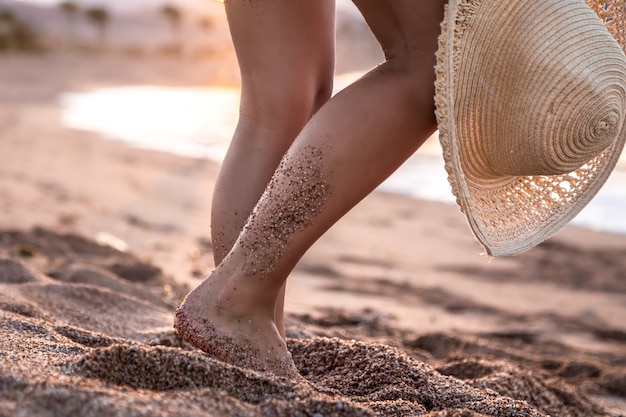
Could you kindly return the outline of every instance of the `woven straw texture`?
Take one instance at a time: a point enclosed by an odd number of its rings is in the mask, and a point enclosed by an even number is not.
[[[626,19],[625,0],[599,1],[567,0],[511,1],[493,0],[450,0],[443,23],[437,59],[436,101],[439,130],[449,182],[473,232],[488,254],[493,256],[512,255],[529,249],[554,234],[574,217],[598,191],[614,167],[626,140],[626,86],[624,82],[626,71]],[[564,70],[556,62],[589,64],[593,60],[593,87],[588,89],[588,70]],[[519,29],[528,23],[538,29],[520,37]],[[618,42],[606,36],[602,22]],[[520,51],[538,51],[527,56]],[[499,85],[488,84],[497,78]],[[548,40],[558,38],[556,45]],[[557,138],[553,144],[548,138]]]

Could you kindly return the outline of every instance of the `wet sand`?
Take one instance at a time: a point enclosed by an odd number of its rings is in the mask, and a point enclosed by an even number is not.
[[[528,253],[512,258],[490,260],[481,255],[457,207],[380,193],[373,193],[335,226],[304,257],[290,278],[287,291],[288,344],[298,368],[307,382],[298,384],[225,364],[184,344],[172,329],[173,314],[183,295],[213,268],[209,229],[210,199],[218,166],[213,162],[130,148],[92,133],[64,129],[57,100],[59,92],[128,84],[206,85],[227,79],[236,84],[234,73],[208,61],[194,66],[147,58],[136,63],[109,56],[92,60],[45,57],[0,57],[0,414],[22,416],[74,415],[357,416],[579,416],[626,415],[626,237],[570,227]]]

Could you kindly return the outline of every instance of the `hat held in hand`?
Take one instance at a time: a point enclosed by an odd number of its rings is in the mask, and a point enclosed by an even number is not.
[[[437,57],[436,105],[440,137],[450,184],[474,234],[490,256],[517,254],[529,249],[554,234],[577,214],[599,190],[616,164],[626,138],[626,0],[471,0],[450,0],[444,18]]]

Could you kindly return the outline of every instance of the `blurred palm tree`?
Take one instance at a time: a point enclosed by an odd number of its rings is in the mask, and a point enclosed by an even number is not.
[[[29,52],[42,50],[38,35],[34,29],[29,24],[22,20],[12,11],[8,9],[2,9],[0,12],[0,50],[30,51]]]
[[[172,33],[172,46],[176,49],[180,48],[182,44],[181,29],[182,28],[183,16],[182,12],[179,8],[172,4],[165,4],[161,9],[161,13],[169,23]]]
[[[199,30],[200,40],[195,51],[194,50],[194,55],[199,58],[209,56],[214,53],[214,48],[212,45],[210,34],[215,27],[215,23],[211,17],[207,15],[199,17],[197,21],[197,29]]]
[[[85,15],[87,19],[96,29],[98,33],[100,46],[101,49],[104,50],[106,45],[107,32],[108,26],[110,22],[110,15],[107,9],[101,6],[97,6],[85,10]]]
[[[68,25],[68,45],[72,46],[75,44],[76,26],[76,20],[79,10],[78,6],[72,1],[64,1],[59,4],[60,8],[66,17]]]
[[[13,41],[13,32],[15,24],[17,20],[16,16],[10,9],[4,9],[0,11],[0,50],[10,50],[14,48]]]

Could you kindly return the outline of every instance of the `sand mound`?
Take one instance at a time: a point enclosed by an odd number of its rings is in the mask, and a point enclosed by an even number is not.
[[[29,231],[12,230],[0,231],[0,255],[16,258],[27,259],[41,270],[53,276],[58,274],[58,266],[80,263],[82,262],[105,269],[126,280],[134,282],[155,282],[161,278],[161,270],[156,266],[139,260],[135,257],[127,253],[121,252],[109,246],[102,245],[78,235],[70,234],[61,234],[42,227],[37,227]]]
[[[69,365],[70,372],[90,378],[96,378],[107,383],[138,389],[162,391],[208,388],[225,392],[231,397],[248,404],[257,404],[265,415],[295,415],[291,413],[331,412],[335,415],[419,415],[431,410],[466,408],[491,415],[537,416],[542,415],[523,403],[476,390],[457,380],[440,375],[427,365],[414,361],[395,349],[380,345],[346,342],[335,339],[316,338],[291,342],[296,360],[302,373],[313,385],[302,384],[294,385],[288,381],[229,366],[197,352],[183,352],[178,349],[135,345],[116,345],[91,351]]]
[[[234,397],[247,402],[258,403],[260,398],[277,395],[285,396],[291,394],[294,390],[288,388],[288,384],[280,384],[278,380],[222,363],[199,352],[184,352],[179,349],[163,347],[151,347],[136,345],[119,344],[100,349],[95,349],[79,359],[73,366],[76,373],[101,380],[113,384],[127,386],[131,388],[159,391],[200,388],[207,387],[226,391]]]
[[[72,265],[62,273],[58,273],[55,278],[68,282],[86,284],[104,288],[136,298],[161,307],[168,308],[174,307],[171,304],[164,302],[162,298],[158,297],[147,289],[140,286],[135,283],[131,283],[121,278],[116,274],[102,268],[96,267],[86,264],[77,263]],[[112,269],[115,270],[115,263]]]
[[[119,337],[142,341],[148,341],[151,337],[150,332],[163,331],[171,328],[171,311],[144,302],[133,297],[89,285],[77,284],[65,284],[51,283],[49,284],[25,284],[16,290],[24,300],[28,301],[30,305],[35,306],[60,324],[83,328],[93,332],[102,333],[112,337]]]
[[[415,333],[395,327],[392,319],[371,309],[354,312],[336,309],[288,317],[289,348],[305,381],[298,383],[225,364],[198,351],[183,342],[171,328],[174,308],[147,285],[119,276],[106,267],[119,256],[107,249],[80,249],[82,254],[89,252],[92,260],[72,251],[77,237],[58,235],[54,238],[70,252],[63,255],[37,247],[36,255],[0,257],[0,415],[31,416],[67,415],[94,416],[413,416],[446,417],[523,416],[609,416],[589,395],[626,397],[626,358],[617,351],[591,354],[568,347],[536,331],[511,329],[483,334],[454,333]],[[125,253],[126,265],[142,264]],[[30,239],[26,232],[20,239]]]
[[[560,380],[545,374],[532,373],[510,365],[510,363],[495,361],[488,361],[477,359],[465,359],[437,368],[437,371],[444,375],[452,376],[465,381],[472,386],[484,390],[491,390],[505,396],[525,401],[534,408],[548,415],[571,416],[588,416],[600,413],[600,409],[588,401],[580,398],[580,394]]]
[[[39,281],[40,279],[35,272],[31,271],[21,263],[15,260],[6,258],[0,258],[0,283],[5,284],[21,284],[31,282]]]
[[[417,414],[429,410],[454,409],[465,409],[489,415],[506,415],[535,416],[542,415],[527,405],[509,398],[497,397],[494,393],[473,389],[459,380],[441,375],[429,366],[413,359],[404,353],[394,348],[382,345],[333,339],[316,338],[311,340],[295,341],[289,346],[301,374],[322,391],[335,394],[345,395],[358,402],[370,404],[377,411],[385,415],[397,415],[395,409],[396,401],[405,409],[408,404],[412,404],[411,414]]]

